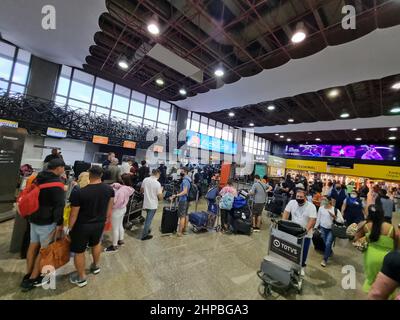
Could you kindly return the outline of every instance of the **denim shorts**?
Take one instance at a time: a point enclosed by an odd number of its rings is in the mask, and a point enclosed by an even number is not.
[[[56,226],[56,223],[55,223],[48,225],[39,225],[32,223],[30,223],[30,242],[33,243],[40,243],[41,247],[43,248],[48,246],[53,241],[52,237],[50,237],[51,233],[55,230]]]

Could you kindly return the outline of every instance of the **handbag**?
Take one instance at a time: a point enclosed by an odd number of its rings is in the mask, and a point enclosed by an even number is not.
[[[366,236],[365,236],[361,238],[354,242],[353,241],[353,246],[357,249],[362,252],[365,252],[367,250],[368,246],[368,240]]]
[[[40,262],[40,269],[42,270],[44,266],[50,265],[57,269],[63,266],[69,262],[70,258],[70,242],[69,242],[66,237],[54,241],[45,248],[40,249],[40,253],[41,257]]]
[[[345,224],[344,223],[340,223],[336,221],[337,215],[337,208],[335,208],[334,211],[335,214],[335,218],[333,222],[331,230],[334,237],[336,237],[342,239],[347,239],[349,238],[347,234],[347,228]]]

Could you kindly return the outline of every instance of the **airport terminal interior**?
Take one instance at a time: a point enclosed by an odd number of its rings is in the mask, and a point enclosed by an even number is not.
[[[0,11],[0,300],[200,300],[400,300],[400,45],[400,0],[183,0],[179,1],[159,0],[1,0]]]

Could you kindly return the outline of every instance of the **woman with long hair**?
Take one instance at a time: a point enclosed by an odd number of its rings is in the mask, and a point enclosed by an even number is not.
[[[365,281],[363,286],[363,290],[368,293],[377,275],[382,268],[383,260],[387,253],[396,249],[398,240],[393,225],[384,221],[384,212],[377,206],[371,204],[368,208],[368,216],[366,222],[361,224],[358,231],[355,236],[355,242],[365,236],[368,246],[364,253],[364,265]]]

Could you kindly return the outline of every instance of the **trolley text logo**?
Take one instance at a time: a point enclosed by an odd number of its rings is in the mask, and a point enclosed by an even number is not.
[[[291,261],[296,262],[294,263],[299,263],[300,259],[300,248],[294,244],[288,242],[281,239],[276,238],[275,236],[271,236],[272,245],[271,247],[271,251],[284,257]]]

